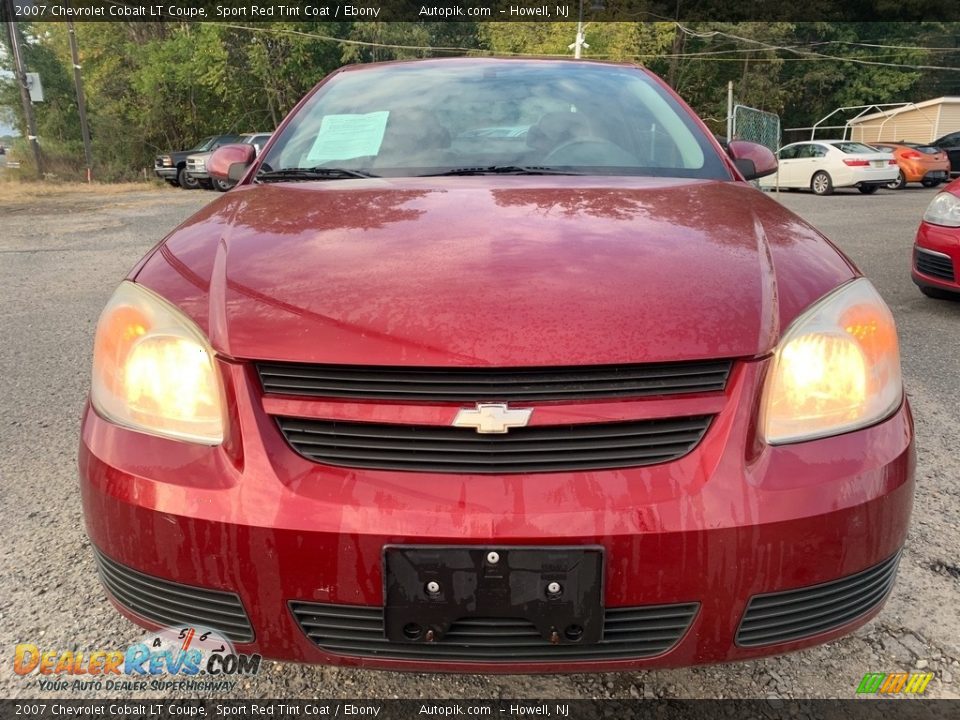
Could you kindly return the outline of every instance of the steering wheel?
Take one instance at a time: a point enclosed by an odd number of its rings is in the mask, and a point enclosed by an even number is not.
[[[543,159],[544,164],[569,165],[610,165],[610,166],[635,164],[636,160],[631,154],[615,143],[601,139],[575,139],[562,143],[550,151]]]

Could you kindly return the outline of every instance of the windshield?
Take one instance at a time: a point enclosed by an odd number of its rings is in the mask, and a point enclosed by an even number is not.
[[[499,167],[565,168],[578,174],[635,175],[730,179],[730,175],[705,134],[685,110],[640,69],[569,62],[442,61],[425,64],[400,64],[338,74],[308,101],[287,126],[264,159],[263,172],[311,168],[347,168],[385,176],[410,176]]]
[[[199,151],[204,151],[208,149],[213,142],[217,136],[210,136],[203,139],[195,146],[189,149],[188,152]]]

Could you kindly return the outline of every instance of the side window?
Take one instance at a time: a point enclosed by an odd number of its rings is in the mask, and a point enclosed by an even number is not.
[[[828,151],[825,147],[817,145],[812,145],[810,157],[821,158],[826,157]]]
[[[789,146],[780,150],[778,155],[780,160],[788,160],[796,158],[798,149],[802,146]]]
[[[946,137],[943,145],[949,147],[956,147],[960,146],[960,133],[955,133]]]
[[[796,155],[797,159],[805,159],[809,158],[814,157],[814,150],[815,146],[807,144],[800,147]]]

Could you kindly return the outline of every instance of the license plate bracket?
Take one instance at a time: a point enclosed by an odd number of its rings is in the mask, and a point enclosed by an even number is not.
[[[603,548],[599,546],[529,547],[525,546],[409,546],[390,545],[384,548],[384,632],[389,642],[408,643],[442,642],[453,623],[461,619],[478,618],[524,619],[530,622],[544,640],[552,644],[590,644],[600,642],[603,632]]]

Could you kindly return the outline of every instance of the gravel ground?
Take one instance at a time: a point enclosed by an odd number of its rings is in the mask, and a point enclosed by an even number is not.
[[[782,194],[779,200],[826,232],[872,279],[893,309],[900,328],[907,385],[916,417],[919,451],[917,496],[912,527],[893,594],[881,616],[851,636],[813,649],[761,661],[679,670],[567,676],[471,676],[407,674],[267,663],[259,676],[239,683],[231,697],[654,698],[764,698],[851,697],[864,672],[924,669],[937,673],[926,695],[943,698],[960,698],[960,552],[960,459],[957,454],[960,304],[926,299],[911,284],[907,269],[915,224],[934,191],[911,188],[868,196],[846,191],[825,199],[806,194]],[[56,697],[12,673],[13,644],[31,641],[52,648],[98,649],[139,641],[142,633],[112,610],[97,582],[81,516],[75,467],[79,417],[87,388],[93,330],[101,308],[121,277],[164,233],[216,196],[212,193],[167,189],[117,194],[109,190],[12,202],[0,199],[0,301],[3,307],[0,376],[4,379],[3,414],[0,418],[0,535],[0,689],[4,697]]]

